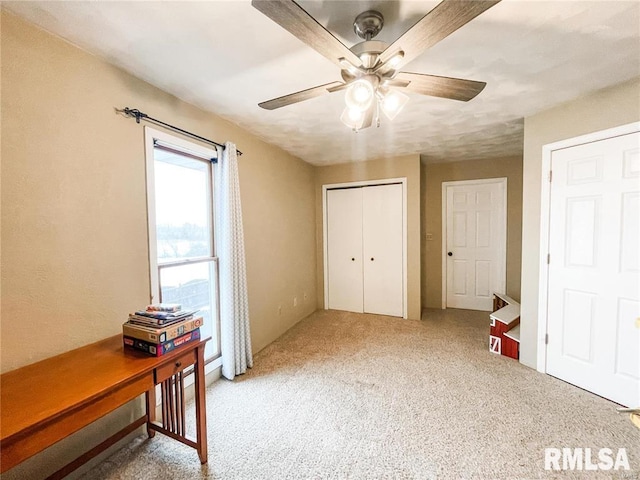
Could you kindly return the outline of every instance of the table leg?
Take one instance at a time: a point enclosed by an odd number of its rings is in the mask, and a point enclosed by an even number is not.
[[[150,428],[150,424],[154,422],[156,418],[156,390],[154,385],[151,389],[147,390],[145,394],[145,399],[147,419],[147,433],[150,439],[155,436],[155,431]]]
[[[197,442],[198,446],[197,451],[202,464],[206,464],[208,459],[207,444],[206,411],[205,402],[205,388],[204,357],[204,344],[197,349],[197,359],[195,377],[196,416]]]

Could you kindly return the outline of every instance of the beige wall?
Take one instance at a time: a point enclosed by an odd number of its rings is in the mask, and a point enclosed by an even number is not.
[[[407,259],[408,319],[420,319],[421,310],[420,297],[420,167],[419,154],[406,156],[365,162],[347,163],[322,167],[316,167],[315,172],[317,259],[317,308],[324,308],[323,223],[322,185],[329,184],[407,177]]]
[[[149,285],[143,128],[134,121],[115,114],[113,108],[129,106],[209,138],[234,141],[245,154],[239,158],[245,233],[250,311],[254,352],[262,348],[316,308],[316,262],[314,170],[311,166],[262,141],[230,123],[186,103],[3,11],[2,16],[2,172],[1,203],[2,285],[1,368],[3,372],[118,333],[129,312],[149,302]],[[104,426],[97,436],[76,435],[78,448],[93,445],[114,426]],[[55,469],[59,457],[45,456],[38,464]],[[300,300],[294,309],[293,296]]]
[[[538,321],[541,317],[538,310],[539,290],[540,207],[542,147],[546,144],[622,125],[640,120],[640,77],[622,84],[596,92],[525,119],[524,159],[523,176],[523,239],[522,248],[527,254],[522,259],[521,338],[520,362],[529,366],[535,368],[538,348],[537,335]]]
[[[428,308],[441,308],[442,303],[442,182],[507,177],[507,265],[506,278],[507,294],[517,300],[520,298],[521,236],[522,218],[522,157],[511,157],[485,160],[455,162],[435,164],[423,164],[421,170],[422,240],[422,305]],[[433,234],[433,240],[426,240],[427,233]]]

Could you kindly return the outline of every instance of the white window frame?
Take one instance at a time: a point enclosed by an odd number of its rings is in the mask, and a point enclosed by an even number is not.
[[[150,127],[144,126],[145,144],[147,210],[150,284],[150,304],[160,301],[160,289],[159,268],[157,253],[156,208],[155,199],[155,159],[154,150],[157,141],[180,152],[205,159],[216,159],[218,151]],[[213,327],[217,332],[217,355],[206,360],[205,374],[221,366],[220,337],[219,294],[219,278],[216,282],[217,288],[215,301],[217,318],[216,323]],[[211,173],[211,189],[210,193],[211,209],[212,258],[215,260],[217,272],[219,264],[216,254],[214,234],[215,230],[214,169],[212,164]],[[208,262],[210,257],[206,257]],[[194,258],[194,262],[199,260]]]

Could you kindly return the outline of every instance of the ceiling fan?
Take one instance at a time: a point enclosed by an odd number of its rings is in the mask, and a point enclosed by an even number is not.
[[[343,82],[332,82],[263,102],[258,105],[265,109],[272,110],[337,91],[346,90],[345,98],[346,106],[340,120],[355,131],[369,127],[375,122],[379,127],[379,110],[392,120],[409,99],[400,89],[419,94],[463,101],[469,101],[482,91],[487,83],[476,81],[400,71],[402,67],[501,0],[444,0],[390,45],[373,39],[382,29],[384,22],[382,14],[374,10],[368,10],[357,16],[354,22],[354,32],[364,40],[349,49],[335,37],[293,0],[252,0],[252,6],[340,67]]]

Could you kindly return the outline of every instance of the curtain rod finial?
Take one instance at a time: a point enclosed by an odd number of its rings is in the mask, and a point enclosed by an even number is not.
[[[136,118],[136,123],[138,123],[139,124],[141,119],[142,119],[148,116],[137,109],[131,109],[128,107],[123,108],[125,109],[117,109],[116,107],[116,113],[123,113],[127,116]]]

